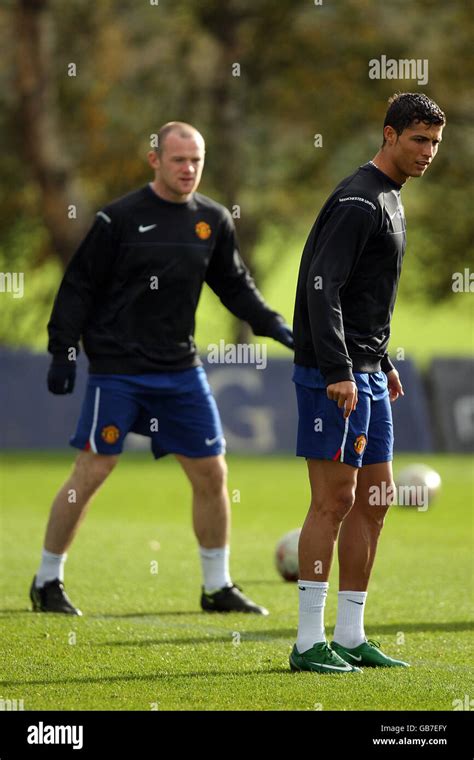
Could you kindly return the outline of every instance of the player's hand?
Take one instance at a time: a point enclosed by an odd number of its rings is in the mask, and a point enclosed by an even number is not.
[[[291,329],[289,325],[285,324],[280,324],[275,330],[270,337],[277,341],[281,343],[285,346],[290,349],[294,349],[294,343],[293,334]]]
[[[329,384],[326,389],[328,398],[337,402],[339,408],[344,409],[344,419],[348,418],[352,411],[356,409],[358,398],[357,385],[351,381],[342,381],[337,383]]]
[[[61,359],[53,358],[47,377],[47,383],[49,391],[54,394],[59,395],[72,393],[74,388],[76,371],[76,362],[65,359]]]
[[[403,387],[400,381],[399,374],[396,369],[392,369],[387,375],[389,395],[390,400],[392,403],[396,401],[400,395],[403,396],[404,394]]]

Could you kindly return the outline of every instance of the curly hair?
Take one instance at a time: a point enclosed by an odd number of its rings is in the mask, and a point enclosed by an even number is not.
[[[420,121],[428,125],[445,125],[446,118],[444,113],[435,102],[422,93],[396,93],[388,99],[389,106],[385,116],[384,126],[392,126],[399,135],[414,122]]]

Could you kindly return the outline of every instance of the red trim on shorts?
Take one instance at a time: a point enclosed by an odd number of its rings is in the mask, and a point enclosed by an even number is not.
[[[339,449],[333,458],[333,461],[339,461],[341,454],[341,448],[339,448]]]

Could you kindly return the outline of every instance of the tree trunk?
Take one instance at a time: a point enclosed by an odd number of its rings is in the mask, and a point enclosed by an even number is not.
[[[47,0],[17,0],[16,13],[16,80],[19,99],[19,126],[22,136],[22,149],[25,162],[31,170],[39,189],[40,209],[51,239],[52,250],[61,260],[66,265],[88,226],[90,221],[88,205],[75,180],[72,166],[61,138],[57,104],[57,91],[54,80],[54,19]]]
[[[219,158],[219,168],[218,175],[224,198],[224,205],[231,210],[234,205],[239,205],[239,194],[245,180],[245,167],[242,162],[241,151],[243,138],[242,127],[246,117],[243,106],[244,96],[242,89],[245,85],[240,77],[233,75],[233,66],[241,61],[239,50],[239,38],[240,26],[245,17],[245,12],[240,9],[238,4],[214,2],[203,8],[199,13],[202,26],[211,34],[218,46],[219,54],[210,91],[210,103],[213,129],[213,151]],[[252,213],[244,208],[240,208],[240,217],[235,220],[242,258],[251,267],[254,249],[260,230],[260,224]],[[248,323],[236,320],[234,327],[234,340],[238,343],[245,343],[252,340],[252,332]]]

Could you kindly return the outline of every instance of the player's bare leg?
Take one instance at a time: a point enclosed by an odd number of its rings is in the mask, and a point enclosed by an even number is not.
[[[191,458],[180,455],[176,455],[191,484],[193,495],[192,503],[193,525],[195,534],[200,546],[208,549],[227,546],[230,535],[230,507],[227,489],[227,466],[223,455],[200,458]]]
[[[300,535],[299,548],[299,622],[297,640],[290,657],[290,666],[292,670],[309,670],[321,673],[349,673],[360,672],[358,668],[344,661],[328,647],[324,627],[324,610],[328,587],[328,579],[336,541],[342,522],[352,508],[354,502],[357,482],[357,468],[346,464],[329,460],[308,459],[307,463],[311,489],[311,505]]]
[[[46,531],[44,546],[47,551],[57,554],[62,554],[67,551],[75,535],[87,512],[92,497],[115,467],[119,457],[102,455],[88,451],[79,453],[72,473],[57,494],[53,502]]]
[[[311,505],[301,532],[299,544],[299,570],[301,579],[326,582],[329,576],[335,544],[342,522],[352,508],[355,497],[357,481],[357,469],[347,464],[325,460],[307,460],[308,471],[311,488]]]
[[[30,589],[30,597],[35,611],[80,615],[81,611],[74,607],[65,593],[63,583],[66,552],[86,514],[91,498],[108,476],[118,460],[118,456],[106,456],[87,451],[78,455],[71,475],[58,492],[53,502],[47,527],[41,565]]]
[[[375,486],[377,494],[394,494],[394,487],[391,461],[377,464],[365,465],[359,470],[355,499],[353,507],[343,521],[339,535],[338,546],[339,568],[339,587],[341,591],[347,589],[358,591],[366,591],[374,561],[379,537],[384,523],[385,516],[393,499],[386,499],[386,504],[373,504],[375,492],[369,490]]]
[[[250,600],[232,583],[229,568],[230,506],[227,488],[227,466],[223,455],[200,458],[192,458],[176,455],[191,484],[193,492],[193,525],[195,534],[198,541],[204,582],[201,603],[202,610],[209,612],[227,612],[231,611],[248,612],[267,615],[268,611]]]
[[[331,647],[349,663],[365,666],[394,667],[407,666],[406,662],[389,657],[382,652],[376,642],[367,641],[364,628],[364,612],[370,575],[374,562],[379,538],[384,522],[384,518],[394,497],[394,488],[391,462],[363,466],[359,472],[354,506],[343,521],[339,535],[338,548],[340,581],[339,586],[337,620]]]

